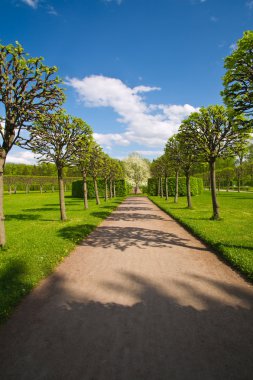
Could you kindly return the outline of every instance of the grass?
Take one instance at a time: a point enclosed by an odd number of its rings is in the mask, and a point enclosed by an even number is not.
[[[31,193],[29,194],[5,194],[4,205],[6,220],[6,227],[7,243],[4,249],[0,251],[0,322],[6,320],[14,308],[19,302],[23,296],[30,292],[33,287],[37,285],[39,281],[51,273],[57,264],[61,262],[75,246],[78,242],[86,236],[122,202],[123,198],[117,198],[105,202],[101,199],[101,205],[97,206],[94,201],[89,201],[89,210],[84,210],[82,199],[71,198],[70,195],[66,196],[66,207],[69,220],[63,223],[59,219],[60,216],[58,202],[58,193]]]
[[[186,209],[186,197],[179,198],[178,204],[174,204],[172,198],[167,201],[158,197],[149,197],[152,201],[182,224],[196,236],[213,248],[218,255],[253,282],[253,193],[231,193],[221,192],[218,196],[218,201],[220,205],[221,221],[216,221],[210,220],[212,213],[211,197],[210,192],[206,191],[200,195],[192,198],[193,206],[192,210]]]

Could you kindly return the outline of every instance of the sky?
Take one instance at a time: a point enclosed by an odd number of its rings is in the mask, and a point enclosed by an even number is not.
[[[67,98],[64,107],[70,115],[83,118],[93,129],[95,138],[110,156],[121,159],[134,151],[147,158],[152,159],[162,154],[166,140],[176,132],[182,120],[202,106],[213,104],[221,104],[222,77],[224,73],[224,58],[230,54],[245,31],[253,28],[253,0],[4,0],[0,0],[0,40],[3,45],[19,41],[31,56],[43,56],[48,66],[57,66],[59,70],[58,74],[63,79]],[[8,162],[33,163],[35,158],[31,152],[14,147],[8,156]]]

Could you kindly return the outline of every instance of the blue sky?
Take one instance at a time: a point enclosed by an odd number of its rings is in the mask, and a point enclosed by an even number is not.
[[[252,29],[253,15],[253,1],[239,0],[69,0],[0,0],[1,21],[0,28],[0,37],[2,44],[14,43],[17,39],[32,56],[44,56],[46,64],[59,66],[59,74],[66,83],[67,100],[65,107],[70,114],[81,117],[92,126],[97,140],[112,157],[124,158],[132,151],[138,151],[148,158],[153,158],[160,154],[168,137],[175,133],[182,120],[199,107],[223,102],[219,94],[222,88],[223,61],[245,30]],[[28,152],[15,149],[9,153],[9,161],[24,162],[32,162],[32,155]]]

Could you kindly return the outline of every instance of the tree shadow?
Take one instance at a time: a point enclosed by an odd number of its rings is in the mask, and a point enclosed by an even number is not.
[[[48,207],[32,208],[28,208],[21,210],[24,212],[38,212],[53,211],[59,210],[59,208],[61,206],[57,205],[59,206],[58,208],[56,207]]]
[[[91,212],[91,214],[89,215],[96,217],[96,218],[105,219],[110,215],[111,215],[111,212],[107,211],[99,211],[97,212]]]
[[[40,215],[38,214],[9,214],[5,215],[5,221],[16,220],[27,221],[32,220],[36,220],[40,219]]]
[[[207,248],[202,247],[192,246],[188,243],[189,239],[182,238],[178,235],[158,230],[154,230],[136,227],[129,227],[99,226],[88,238],[81,243],[81,245],[105,248],[114,248],[122,252],[131,247],[137,247],[141,249],[146,249],[150,247],[157,248],[157,247],[164,248],[170,248],[173,246],[181,246],[186,248],[190,248],[201,251],[207,251]],[[64,231],[60,230],[59,232],[63,237],[65,234],[65,228]]]
[[[152,211],[153,209],[149,207],[135,207],[123,206],[119,206],[117,210],[122,211],[128,212],[128,211],[132,212],[130,211]],[[124,204],[125,206],[125,203]]]
[[[107,220],[110,221],[126,221],[149,220],[153,220],[168,221],[168,220],[158,215],[153,214],[149,214],[145,213],[146,214],[136,213],[129,213],[119,212],[117,211],[109,216]]]
[[[31,290],[31,285],[23,278],[27,273],[27,267],[26,263],[22,260],[18,259],[9,259],[9,262],[0,268],[0,322],[4,321],[7,317],[9,313],[12,309],[17,303],[20,299],[20,297],[24,295]]]
[[[214,247],[217,249],[222,249],[222,247],[235,248],[251,250],[253,251],[253,245],[251,246],[245,246],[244,244],[238,245],[232,244],[231,242],[231,244],[223,242],[218,242],[220,243],[214,243]]]
[[[82,240],[90,233],[96,228],[96,224],[84,224],[80,225],[72,226],[67,226],[62,228],[58,231],[58,235],[63,238],[71,241],[76,243],[81,241]]]
[[[108,301],[102,302],[86,295],[84,291],[69,291],[67,279],[56,273],[40,289],[29,296],[6,326],[0,332],[1,345],[0,350],[0,372],[3,379],[18,379],[22,380],[49,379],[144,380],[227,379],[232,380],[251,379],[253,370],[252,351],[253,326],[252,322],[253,302],[252,290],[218,281],[211,280],[201,276],[186,278],[176,282],[177,287],[181,287],[185,296],[183,301],[182,294],[174,293],[175,285],[170,279],[171,286],[159,285],[147,277],[138,275],[132,272],[122,271],[115,278],[93,285],[104,294],[108,294]],[[212,288],[214,293],[206,292],[205,284]],[[196,306],[192,299],[196,300],[200,306]],[[217,291],[221,294],[219,298]]]

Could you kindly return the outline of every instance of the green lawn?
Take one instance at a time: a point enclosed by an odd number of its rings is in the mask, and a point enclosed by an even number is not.
[[[116,198],[105,203],[102,199],[100,206],[96,206],[95,201],[89,201],[89,210],[84,210],[82,199],[72,198],[68,194],[66,197],[66,204],[68,221],[62,223],[59,219],[58,193],[33,193],[28,194],[5,194],[4,205],[6,220],[7,246],[0,253],[0,322],[5,320],[23,296],[29,292],[40,280],[52,272],[53,268],[75,247],[76,243],[88,234],[122,202],[123,198]]]
[[[158,197],[150,197],[151,200],[181,223],[210,246],[224,259],[253,282],[253,194],[251,193],[221,192],[218,196],[222,218],[219,222],[210,220],[212,213],[211,197],[210,192],[207,191],[199,196],[192,197],[194,210],[190,210],[186,208],[186,197],[179,198],[178,204],[174,204],[172,198],[167,201]]]

